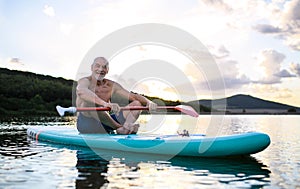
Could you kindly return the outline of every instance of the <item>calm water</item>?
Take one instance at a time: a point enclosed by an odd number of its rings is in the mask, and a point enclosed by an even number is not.
[[[106,151],[95,151],[83,148],[39,142],[27,138],[26,129],[31,126],[44,125],[48,126],[67,125],[74,128],[75,118],[57,118],[17,119],[0,122],[0,188],[110,188],[233,188],[300,188],[300,116],[267,115],[221,116],[200,116],[198,120],[176,115],[156,116],[142,116],[139,121],[141,125],[140,134],[154,133],[159,134],[172,134],[187,128],[192,133],[205,133],[209,135],[218,135],[239,133],[251,131],[258,131],[268,133],[271,138],[271,145],[264,151],[249,157],[231,158],[188,158],[178,157],[166,160],[165,157],[131,154],[123,154]]]

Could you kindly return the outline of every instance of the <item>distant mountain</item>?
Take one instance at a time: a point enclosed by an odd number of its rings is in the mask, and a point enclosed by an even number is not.
[[[199,103],[204,106],[213,108],[216,109],[223,108],[221,107],[226,107],[226,109],[266,109],[271,110],[269,109],[280,110],[290,110],[294,109],[295,110],[300,111],[300,108],[298,107],[293,106],[275,102],[270,101],[262,99],[248,95],[244,95],[240,94],[239,95],[235,95],[227,98],[218,99],[214,100],[199,100]],[[213,103],[213,107],[212,107],[212,103]]]

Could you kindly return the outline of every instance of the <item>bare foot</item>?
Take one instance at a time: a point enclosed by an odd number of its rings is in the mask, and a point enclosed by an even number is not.
[[[123,134],[124,135],[129,134],[130,130],[127,129],[123,127],[121,127],[116,130],[117,134]]]
[[[123,127],[121,127],[116,130],[117,132],[117,134],[126,134],[124,135],[129,134],[136,134],[138,130],[139,126],[139,124],[124,124]]]
[[[132,124],[124,124],[123,127],[128,130],[129,130],[129,134],[136,134],[138,130],[140,125],[139,124],[135,124],[131,123]]]

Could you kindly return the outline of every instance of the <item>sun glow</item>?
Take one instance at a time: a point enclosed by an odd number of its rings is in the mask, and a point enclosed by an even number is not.
[[[108,77],[114,80],[116,80],[128,90],[144,94],[148,96],[158,97],[163,99],[176,101],[177,100],[183,100],[180,96],[184,90],[184,86],[188,84],[193,85],[199,81],[200,77],[202,73],[194,66],[192,61],[178,50],[160,45],[149,45],[139,45],[126,49],[115,56],[110,61],[110,72]],[[149,69],[146,67],[141,69],[138,65],[144,61],[150,61],[153,66]],[[163,72],[162,77],[154,77],[150,75],[159,71],[159,68]],[[145,77],[139,77],[139,75],[145,75]],[[188,68],[194,68],[192,69],[186,69]],[[177,74],[181,72],[181,75]]]
[[[132,91],[137,92],[141,91],[145,91],[147,96],[157,97],[165,99],[174,101],[179,100],[179,96],[178,92],[175,87],[176,86],[173,86],[169,83],[165,81],[156,79],[154,78],[149,78],[147,79],[146,79],[137,83],[136,84],[132,89]]]

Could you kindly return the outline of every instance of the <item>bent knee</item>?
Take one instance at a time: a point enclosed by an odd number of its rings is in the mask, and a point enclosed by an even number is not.
[[[130,105],[133,106],[141,106],[142,105],[140,101],[135,100],[131,102]]]

